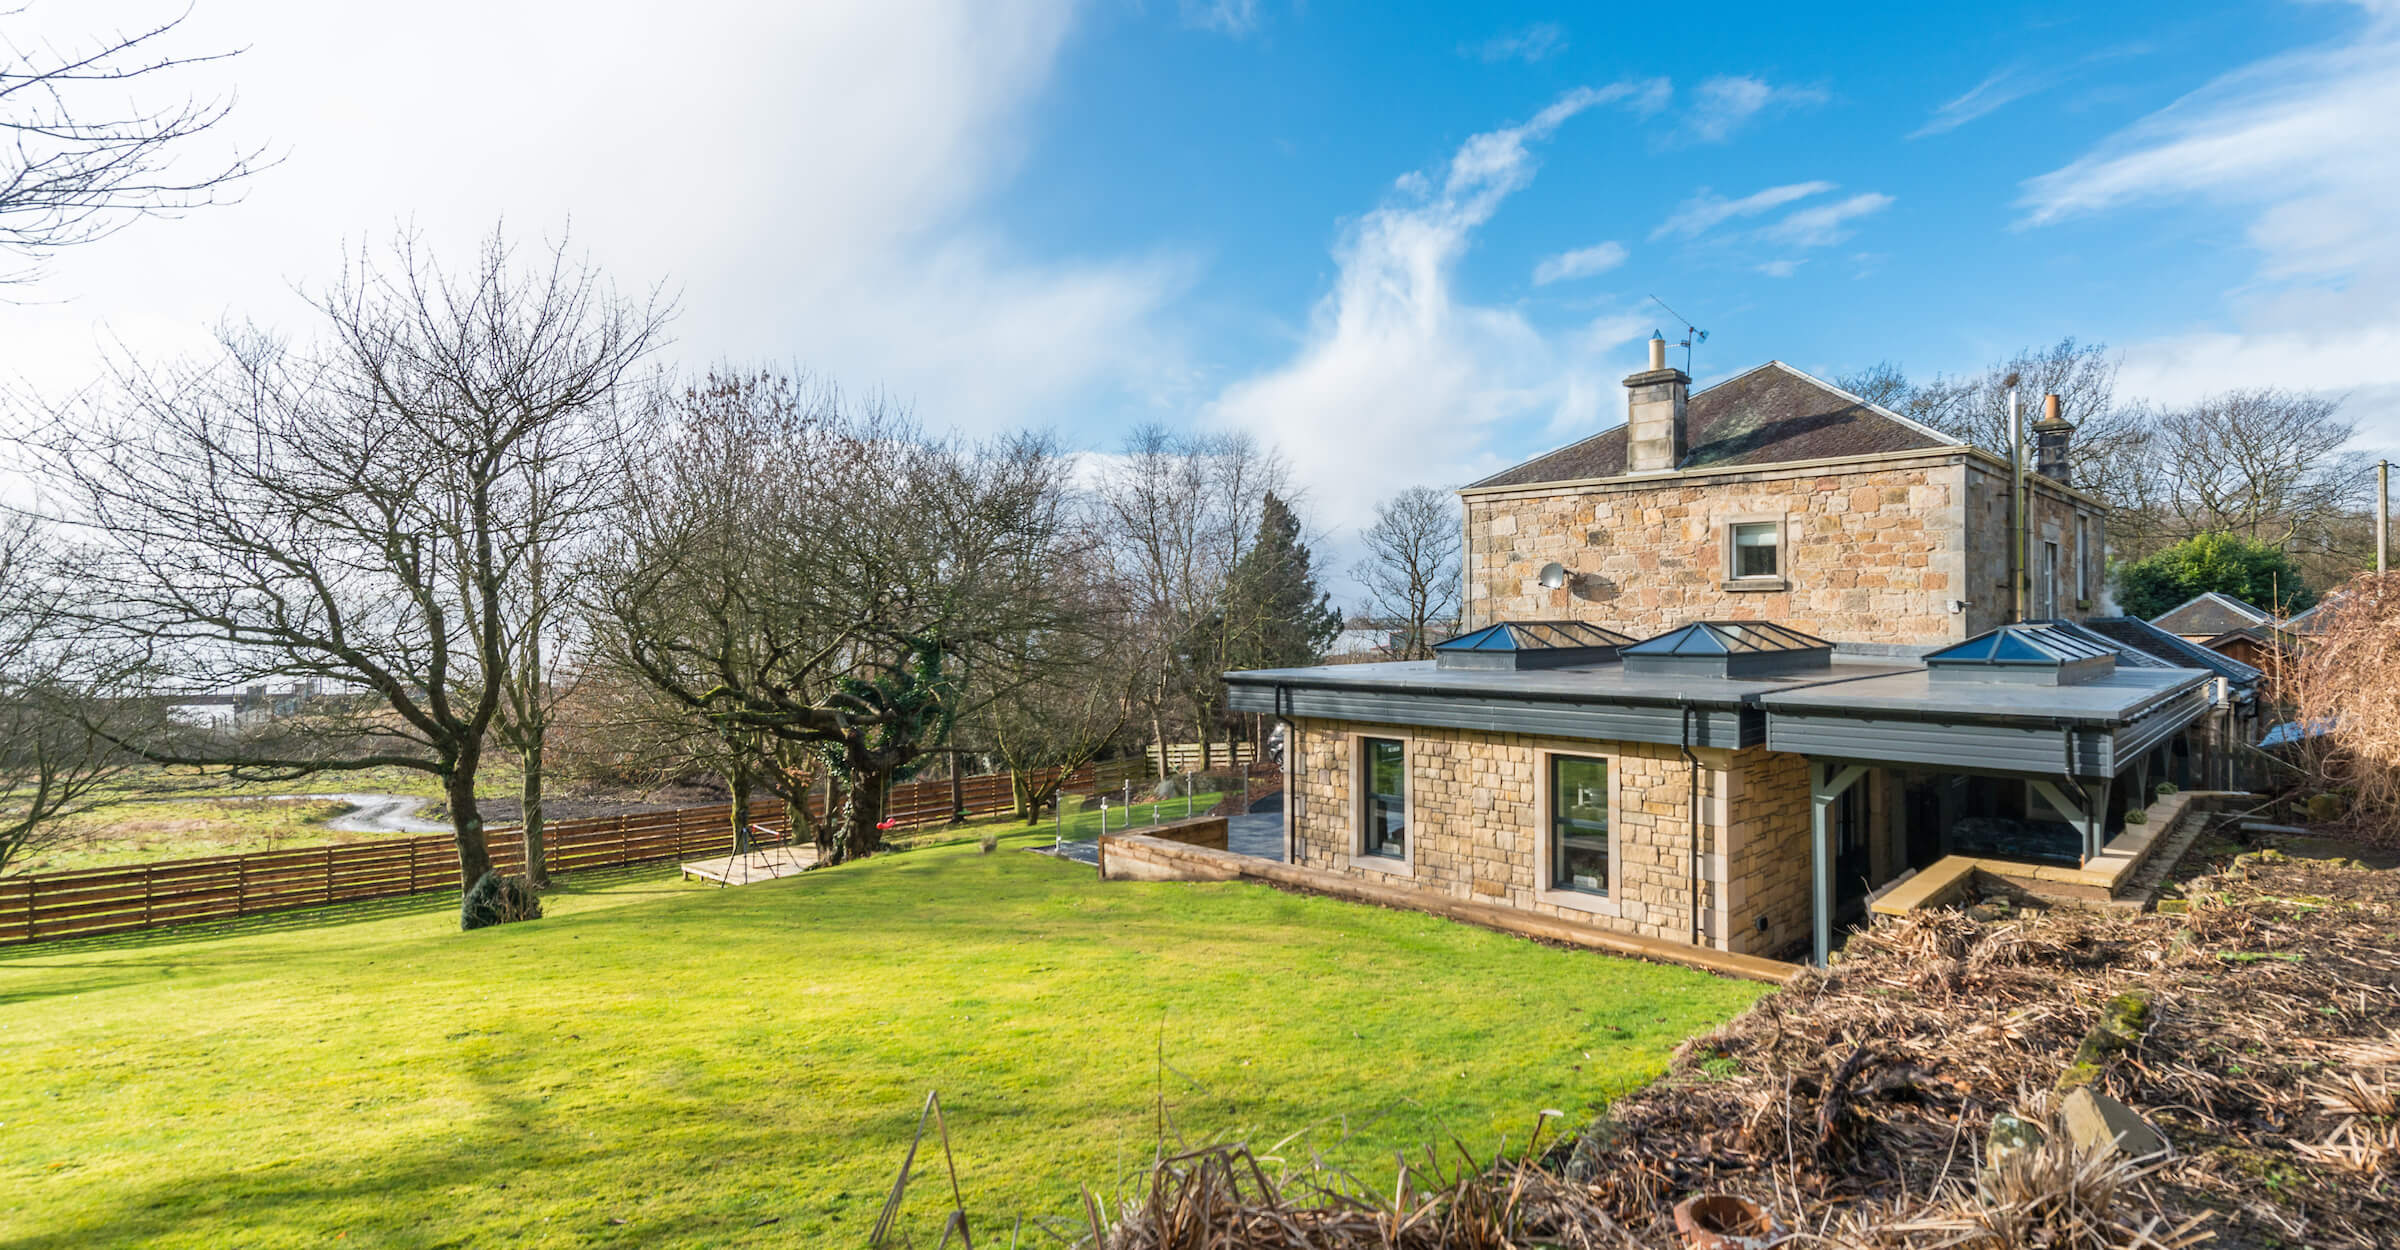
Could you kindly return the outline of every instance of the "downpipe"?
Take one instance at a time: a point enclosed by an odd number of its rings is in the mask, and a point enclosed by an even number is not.
[[[1687,698],[1681,701],[1681,739],[1679,747],[1689,773],[1689,793],[1687,810],[1689,818],[1691,913],[1691,942],[1696,947],[1703,945],[1702,922],[1702,879],[1703,867],[1700,835],[1702,823],[1699,795],[1699,762],[1692,748],[1692,717],[1695,709]]]
[[[1296,724],[1287,712],[1287,686],[1278,682],[1273,688],[1273,718],[1284,731],[1282,768],[1284,775],[1283,812],[1286,831],[1286,864],[1298,865],[1300,841],[1297,835],[1298,797],[1294,783],[1296,753],[1298,746]]]

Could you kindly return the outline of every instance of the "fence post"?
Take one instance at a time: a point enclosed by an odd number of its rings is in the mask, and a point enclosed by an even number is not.
[[[246,914],[247,855],[237,857],[237,901],[234,915]]]
[[[627,862],[628,849],[626,825],[626,818],[621,812],[616,818],[618,845],[618,854],[614,866],[621,866]]]
[[[325,902],[330,904],[334,899],[335,859],[333,844],[328,844],[325,851],[325,877],[324,888]]]
[[[152,920],[154,888],[154,866],[145,863],[144,868],[144,897],[143,928],[150,927]]]

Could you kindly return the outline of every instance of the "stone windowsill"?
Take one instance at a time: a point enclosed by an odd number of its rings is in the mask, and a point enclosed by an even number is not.
[[[1575,890],[1565,890],[1544,886],[1536,886],[1535,902],[1611,918],[1621,918],[1622,910],[1617,900],[1607,895]]]
[[[1393,876],[1414,877],[1414,863],[1407,859],[1354,852],[1348,856],[1348,865],[1353,868],[1368,870]]]
[[[1721,590],[1728,592],[1781,592],[1790,590],[1789,580],[1779,577],[1753,577],[1726,580],[1721,583]]]

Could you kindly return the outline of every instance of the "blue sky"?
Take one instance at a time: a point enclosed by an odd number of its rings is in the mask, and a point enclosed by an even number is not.
[[[239,205],[131,230],[60,260],[33,304],[0,309],[0,365],[50,390],[87,378],[106,343],[148,353],[187,349],[227,313],[298,325],[294,291],[332,276],[343,246],[409,222],[438,247],[458,248],[500,217],[528,237],[566,230],[624,283],[667,282],[682,304],[676,360],[788,361],[911,401],[928,424],[976,432],[1033,423],[1103,452],[1135,421],[1248,429],[1285,449],[1327,541],[1342,549],[1377,497],[1416,482],[1447,486],[1622,419],[1621,379],[1654,326],[1678,334],[1653,292],[1713,332],[1693,366],[1702,383],[1773,357],[1828,374],[1889,358],[1920,374],[1972,369],[2017,347],[2072,334],[2123,352],[2123,393],[2174,402],[2235,385],[2308,385],[2346,395],[2372,446],[2400,445],[2400,241],[2387,223],[2400,196],[2400,12],[2380,4],[1504,6],[1219,0],[827,0],[806,6],[707,0],[667,11],[626,0],[571,6],[427,0],[405,24],[299,0],[200,0],[188,40],[249,49],[219,70],[243,97],[232,139],[270,142],[287,156]],[[71,43],[91,6],[40,0],[33,19]]]

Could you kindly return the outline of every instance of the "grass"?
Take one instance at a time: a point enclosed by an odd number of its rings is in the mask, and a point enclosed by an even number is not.
[[[115,803],[74,811],[58,819],[58,837],[10,862],[9,873],[39,873],[171,859],[270,850],[372,838],[385,835],[341,833],[324,828],[324,823],[348,810],[344,803],[329,800],[248,798],[200,798]]]
[[[941,1092],[969,1209],[986,1241],[1016,1216],[1067,1215],[1083,1182],[1103,1191],[1153,1149],[1158,1097],[1187,1138],[1241,1135],[1263,1147],[1290,1134],[1386,1184],[1392,1153],[1453,1135],[1480,1151],[1523,1136],[1541,1108],[1581,1116],[1661,1072],[1674,1043],[1739,1011],[1764,987],[1523,941],[1418,915],[1234,884],[1101,884],[1083,867],[1017,851],[1043,835],[1017,835],[983,856],[972,839],[732,890],[686,886],[652,868],[584,877],[548,899],[549,919],[468,934],[453,931],[455,897],[244,921],[215,932],[0,949],[0,1245],[15,1250],[94,1246],[779,1246],[863,1244],[929,1090]],[[930,1244],[944,1187],[936,1171],[911,1192],[912,1231]]]

